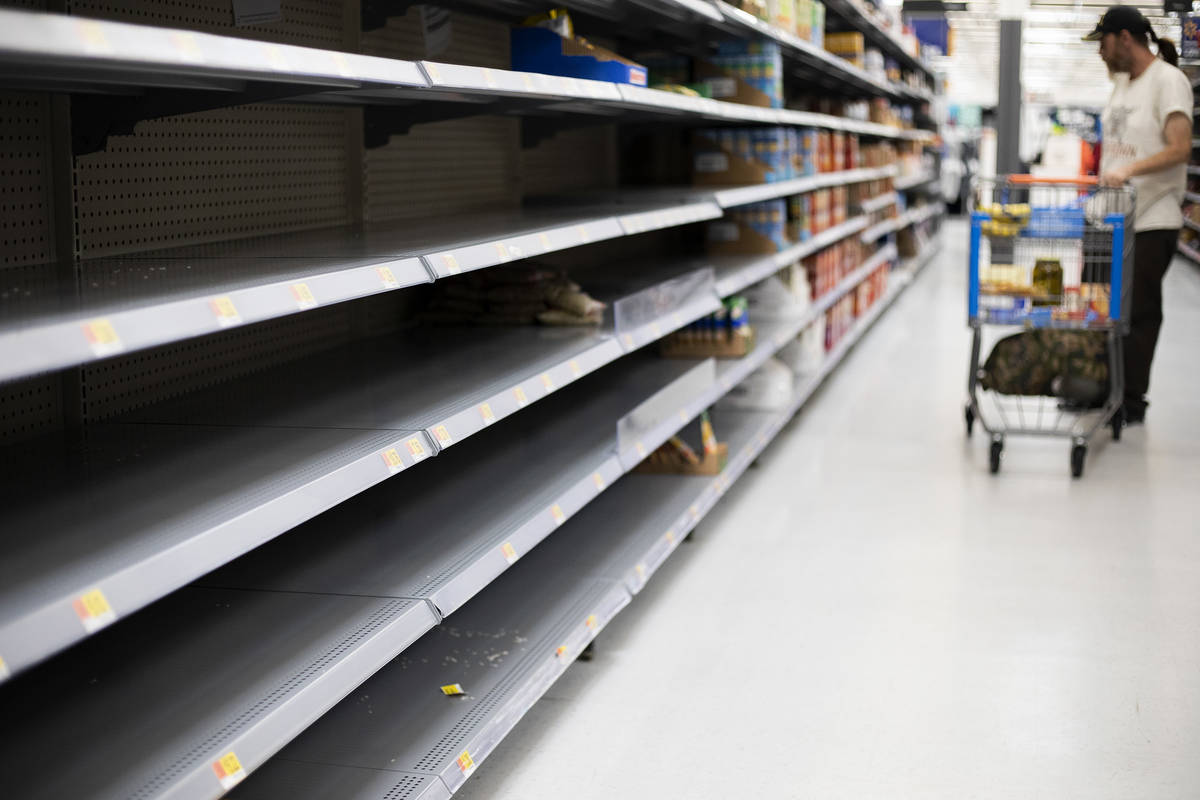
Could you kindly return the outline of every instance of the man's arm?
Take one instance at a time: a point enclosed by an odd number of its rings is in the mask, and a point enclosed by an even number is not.
[[[1191,144],[1192,122],[1184,113],[1176,111],[1169,115],[1164,126],[1164,137],[1167,145],[1156,154],[1140,160],[1106,170],[1101,177],[1101,184],[1107,186],[1121,186],[1131,177],[1156,172],[1189,160],[1192,148]]]

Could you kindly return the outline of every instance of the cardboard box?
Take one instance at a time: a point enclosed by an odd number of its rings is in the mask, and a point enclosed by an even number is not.
[[[644,474],[718,475],[724,468],[728,459],[728,444],[718,442],[717,453],[704,453],[699,464],[692,464],[665,447],[661,447],[640,463],[633,471]]]
[[[786,249],[768,237],[748,226],[732,219],[724,219],[708,223],[707,231],[706,250],[710,255],[746,255],[773,254]]]
[[[705,85],[713,99],[746,105],[767,108],[772,107],[772,98],[764,92],[757,89],[724,67],[702,60],[696,60],[693,70],[695,81]]]
[[[539,27],[518,27],[511,30],[512,68],[515,70],[643,86],[647,86],[647,71],[645,67],[583,40],[565,38],[550,30]]]
[[[660,354],[666,358],[742,358],[753,350],[756,339],[753,328],[749,328],[749,335],[724,335],[712,340],[692,340],[686,339],[678,333],[672,334],[660,343]]]

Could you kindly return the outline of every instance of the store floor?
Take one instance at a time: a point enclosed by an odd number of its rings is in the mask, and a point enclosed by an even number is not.
[[[1122,442],[1092,448],[1083,480],[1070,479],[1065,441],[1010,440],[1000,475],[989,476],[984,438],[966,441],[961,417],[968,345],[964,306],[965,227],[947,224],[943,252],[862,342],[819,394],[634,601],[598,639],[594,661],[576,663],[534,708],[460,792],[459,798],[689,798],[1050,798],[1200,798],[1200,501],[1200,268],[1180,259],[1167,274],[1167,307],[1147,426],[1128,430]]]

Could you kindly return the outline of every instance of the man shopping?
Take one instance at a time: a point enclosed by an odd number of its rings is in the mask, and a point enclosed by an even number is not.
[[[1190,81],[1177,66],[1178,57],[1174,44],[1157,36],[1146,19],[1135,7],[1112,6],[1085,40],[1099,42],[1099,52],[1113,79],[1114,89],[1102,117],[1101,184],[1120,187],[1128,180],[1136,191],[1134,274],[1130,331],[1125,341],[1125,422],[1138,423],[1145,419],[1151,364],[1162,321],[1162,280],[1174,254],[1183,219],[1180,208],[1186,186],[1186,167],[1191,151],[1193,95]],[[1149,49],[1152,41],[1159,56]]]

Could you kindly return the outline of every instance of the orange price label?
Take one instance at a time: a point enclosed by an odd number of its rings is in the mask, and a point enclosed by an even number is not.
[[[403,469],[404,465],[398,450],[393,447],[380,454],[391,475],[395,474]]]
[[[522,387],[518,386],[513,389],[513,394],[518,404],[523,409],[529,402],[528,398]]]
[[[231,298],[227,296],[221,296],[210,299],[210,308],[216,319],[219,326],[223,328],[238,324],[242,321],[239,313]]]
[[[239,783],[246,777],[246,773],[234,751],[230,751],[212,763],[212,767],[223,789],[227,790],[231,789]]]
[[[586,618],[585,623],[589,629],[593,629],[597,628],[599,621],[597,615],[591,614]]]
[[[481,417],[486,425],[490,425],[496,421],[496,417],[489,403],[481,403],[478,409]]]
[[[123,345],[114,327],[108,319],[100,318],[83,323],[82,328],[86,339],[94,355],[98,357],[103,357],[123,351]]]
[[[476,765],[468,751],[464,750],[455,761],[464,777],[468,777],[476,770]]]
[[[418,438],[412,438],[406,441],[406,445],[414,462],[419,462],[428,456],[423,444]]]
[[[445,425],[439,425],[434,428],[434,434],[440,444],[444,446],[452,444],[453,440]]]
[[[116,621],[116,615],[102,591],[96,588],[77,596],[72,603],[73,608],[87,633],[93,633]]]
[[[566,660],[569,654],[569,648],[565,645],[561,645],[556,648],[556,656],[561,660]]]
[[[518,559],[518,555],[513,545],[509,542],[505,542],[501,547],[501,551],[509,565],[513,564]]]
[[[556,525],[561,526],[565,521],[566,517],[560,505],[556,503],[550,509],[551,515]]]
[[[399,289],[400,285],[393,272],[389,267],[377,267],[376,271],[381,281],[382,286],[386,289]]]
[[[315,297],[306,283],[296,283],[291,286],[291,292],[298,306],[302,310],[307,310],[316,307],[318,304]]]

